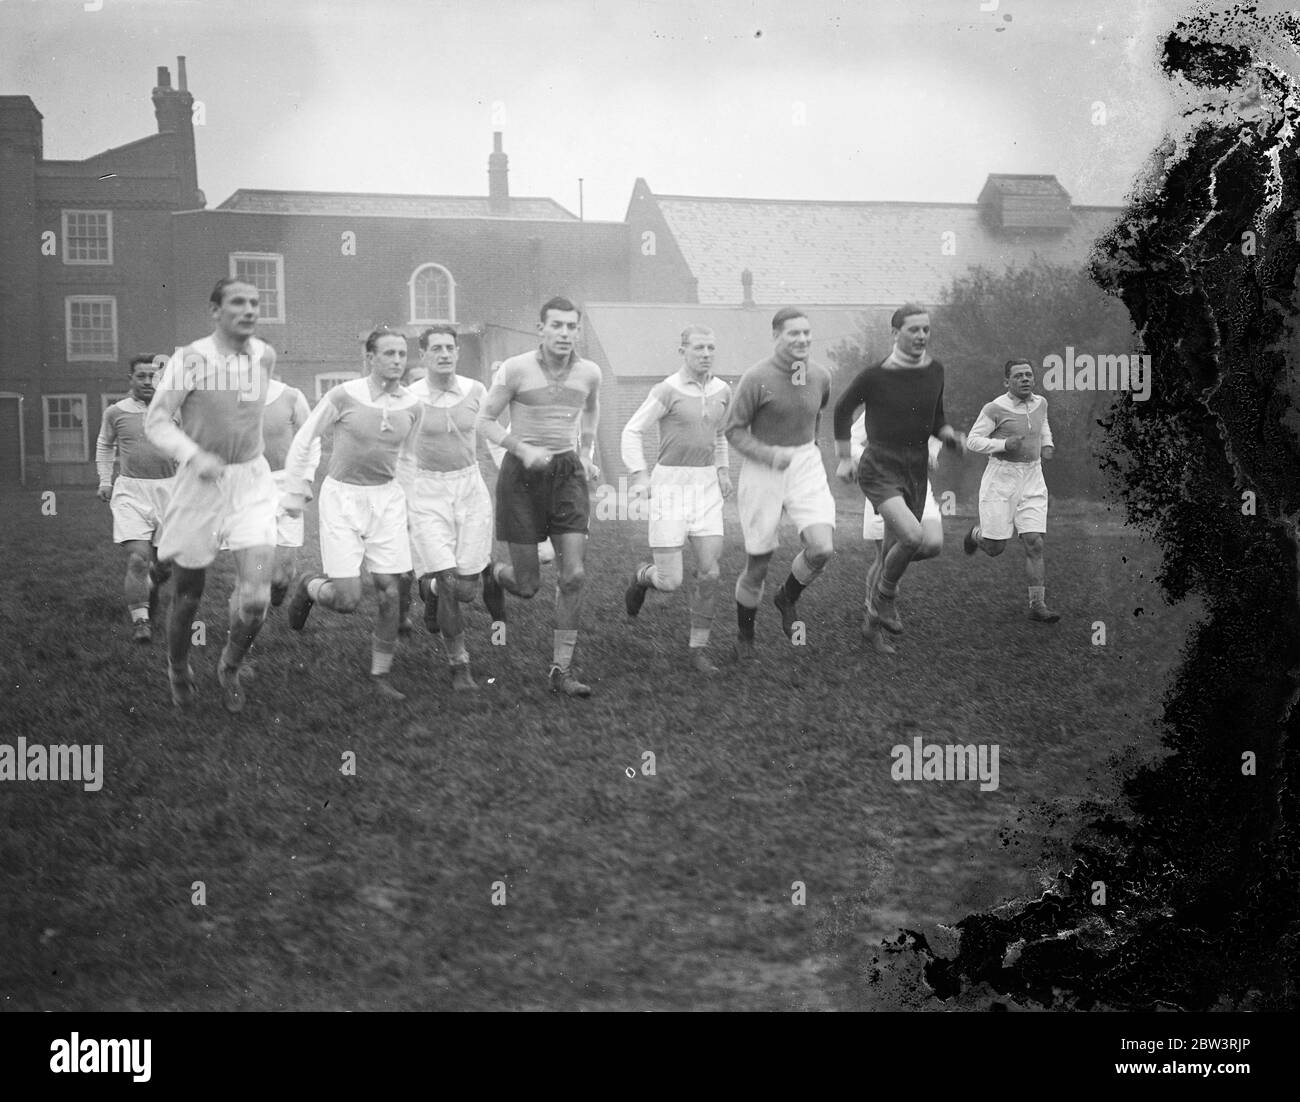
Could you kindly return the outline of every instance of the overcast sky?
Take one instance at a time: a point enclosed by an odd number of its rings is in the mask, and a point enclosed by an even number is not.
[[[1190,4],[1187,0],[996,0],[916,0],[183,0],[0,0],[0,93],[30,95],[43,115],[46,157],[78,159],[156,131],[150,98],[157,67],[187,56],[189,85],[205,114],[196,134],[200,186],[214,207],[238,187],[484,195],[492,129],[504,130],[512,195],[550,196],[576,212],[582,176],[587,218],[621,220],[638,175],[660,194],[974,202],[988,172],[1054,173],[1078,204],[1118,204],[1175,113],[1172,90],[1155,63],[1163,36]]]

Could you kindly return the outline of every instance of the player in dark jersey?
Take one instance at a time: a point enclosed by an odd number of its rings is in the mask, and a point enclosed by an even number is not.
[[[837,402],[834,413],[834,431],[839,462],[836,476],[850,482],[855,475],[850,443],[852,423],[858,408],[864,406],[867,446],[857,469],[857,482],[886,526],[883,555],[873,567],[867,606],[869,622],[897,635],[904,631],[895,606],[897,586],[912,559],[926,543],[922,521],[928,483],[928,438],[932,435],[952,450],[964,450],[964,436],[946,421],[943,406],[944,368],[929,355],[930,319],[923,305],[908,302],[893,313],[891,320],[894,346],[887,358],[862,370]]]

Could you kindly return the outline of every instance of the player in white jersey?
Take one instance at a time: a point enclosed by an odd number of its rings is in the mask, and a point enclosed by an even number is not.
[[[1014,359],[1003,365],[1007,391],[984,406],[968,437],[968,451],[989,456],[978,496],[980,521],[968,531],[962,543],[967,556],[981,550],[993,557],[1000,555],[1013,535],[1018,533],[1024,548],[1029,601],[1028,618],[1035,622],[1056,623],[1061,617],[1045,604],[1045,572],[1043,550],[1049,495],[1042,473],[1041,460],[1050,460],[1055,453],[1044,396],[1034,394],[1034,370],[1028,360]]]
[[[283,495],[286,480],[285,463],[293,438],[310,417],[311,407],[302,391],[275,378],[268,384],[263,432],[265,453],[279,492]],[[290,516],[281,503],[277,511],[275,563],[271,586],[271,604],[278,607],[284,600],[297,570],[298,551],[304,544],[304,523],[302,515]],[[313,440],[306,481],[312,484],[320,457],[320,441]]]
[[[411,553],[422,599],[426,602],[426,624],[432,614],[446,650],[455,691],[475,691],[465,639],[460,603],[473,601],[492,550],[493,515],[491,499],[478,467],[476,421],[487,392],[482,383],[457,375],[458,347],[456,330],[450,325],[434,325],[421,333],[419,341],[425,375],[408,388],[424,405],[413,465],[404,463],[400,475],[407,498]]]
[[[309,492],[310,445],[327,429],[334,426],[333,451],[319,497],[320,543],[323,572],[302,574],[294,585],[288,609],[289,628],[301,631],[315,603],[342,613],[355,612],[361,600],[361,567],[367,567],[377,594],[378,612],[372,636],[371,680],[378,696],[394,702],[406,698],[389,680],[397,640],[400,611],[399,577],[412,569],[405,496],[396,479],[399,458],[413,455],[423,406],[401,383],[407,361],[407,340],[403,334],[376,328],[366,340],[367,376],[335,386],[323,397],[294,438],[286,462],[284,506],[291,516],[300,514]]]
[[[184,709],[195,699],[194,675],[189,660],[193,619],[203,592],[207,568],[224,542],[235,555],[236,583],[229,602],[230,632],[217,667],[225,709],[238,713],[245,705],[240,666],[263,623],[269,601],[275,542],[276,487],[263,452],[262,430],[266,391],[276,361],[273,349],[254,336],[259,306],[258,290],[252,284],[233,278],[222,278],[209,297],[215,332],[177,351],[166,364],[145,418],[145,432],[152,443],[180,464],[163,522],[157,558],[174,563],[174,597],[168,623],[168,670],[173,703]]]
[[[127,554],[124,594],[136,643],[149,643],[152,639],[152,624],[156,617],[161,588],[170,577],[170,570],[157,562],[155,550],[175,473],[175,463],[148,441],[144,433],[144,416],[154,392],[154,381],[159,368],[153,356],[139,355],[129,362],[130,391],[128,396],[106,408],[96,446],[96,461],[99,477],[98,495],[101,501],[111,502],[114,542],[123,546]],[[112,483],[115,459],[118,466],[118,482]]]
[[[862,633],[878,652],[892,655],[897,651],[888,641],[884,632],[877,629],[870,617],[871,597],[883,566],[886,531],[884,519],[876,512],[869,499],[864,498],[863,537],[875,545],[876,558],[867,572]],[[926,499],[921,522],[923,536],[921,544],[912,558],[913,562],[938,556],[942,552],[943,540],[942,514],[934,493],[932,480],[927,480]],[[853,423],[850,440],[852,462],[859,465],[866,448],[865,412],[860,412]],[[937,469],[939,455],[943,447],[942,441],[932,435],[928,442],[930,471]]]
[[[732,493],[727,442],[723,429],[732,389],[710,372],[717,345],[711,328],[691,324],[681,334],[682,369],[656,385],[622,430],[622,458],[631,474],[630,498],[650,496],[649,542],[655,562],[639,564],[624,595],[628,616],[638,616],[650,587],[666,593],[679,589],[683,580],[683,545],[689,536],[697,560],[689,591],[690,630],[689,645],[694,669],[709,676],[719,671],[706,652],[714,617],[723,539],[723,499]],[[652,475],[647,476],[643,432],[657,423],[659,431],[659,456]]]

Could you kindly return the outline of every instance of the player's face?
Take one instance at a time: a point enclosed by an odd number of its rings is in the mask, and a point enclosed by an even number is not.
[[[458,361],[458,349],[455,339],[447,334],[435,333],[430,335],[427,349],[422,353],[421,364],[430,376],[446,382],[455,374]]]
[[[1008,378],[1008,388],[1010,393],[1017,398],[1026,399],[1033,393],[1035,378],[1033,368],[1026,364],[1017,364],[1011,368]]]
[[[563,358],[569,356],[573,350],[580,324],[580,314],[576,311],[564,311],[553,309],[547,311],[547,316],[544,322],[539,323],[539,331],[541,335],[541,343],[545,352],[557,358]]]
[[[930,335],[930,320],[928,314],[921,313],[905,317],[901,328],[895,331],[895,344],[901,353],[910,356],[919,356],[926,350]]]
[[[367,353],[368,368],[373,378],[382,383],[398,383],[405,373],[408,352],[406,339],[399,335],[385,335],[378,339],[375,351]]]
[[[259,317],[259,301],[257,288],[249,284],[236,282],[225,287],[221,305],[211,307],[218,331],[229,340],[241,342],[252,336]]]
[[[686,344],[681,347],[681,352],[687,372],[696,380],[703,379],[711,371],[716,347],[713,335],[696,333],[691,335]]]
[[[783,353],[794,360],[805,360],[809,354],[811,346],[811,326],[807,318],[801,317],[787,319],[776,339],[776,351],[779,355]]]
[[[130,390],[133,397],[142,402],[146,403],[150,402],[154,394],[154,386],[156,370],[152,364],[139,364],[133,369],[130,379]]]

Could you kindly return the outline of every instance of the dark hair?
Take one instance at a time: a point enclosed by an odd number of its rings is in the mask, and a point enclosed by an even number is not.
[[[241,283],[253,287],[256,291],[256,285],[244,278],[233,276],[229,276],[219,279],[210,295],[210,304],[218,307],[223,304],[225,293],[228,287],[234,284]]]
[[[365,352],[370,353],[376,352],[378,341],[384,337],[391,336],[400,338],[405,342],[407,338],[404,333],[385,326],[380,326],[373,330],[367,337],[365,341]]]
[[[807,315],[802,309],[794,307],[783,307],[776,312],[772,319],[772,333],[777,336],[783,329],[786,322],[792,319],[802,317],[806,319]]]
[[[892,313],[890,324],[892,329],[897,330],[901,329],[907,318],[918,314],[928,314],[928,309],[918,302],[906,302]]]
[[[540,309],[539,319],[544,325],[547,320],[547,315],[550,310],[565,312],[577,312],[580,321],[582,315],[581,310],[565,297],[555,296],[548,300]]]
[[[458,347],[458,334],[454,326],[447,324],[436,324],[427,328],[420,333],[418,341],[420,350],[427,351],[430,337],[434,334],[450,335]]]
[[[158,362],[160,355],[139,354],[132,357],[129,363],[128,374],[133,374],[138,364],[148,364],[156,369],[160,369]],[[168,357],[162,356],[164,363]]]
[[[1014,366],[1022,364],[1029,366],[1032,371],[1034,366],[1030,360],[1022,358],[1014,358],[1006,361],[1004,365],[1004,379],[1009,379],[1010,371]]]

